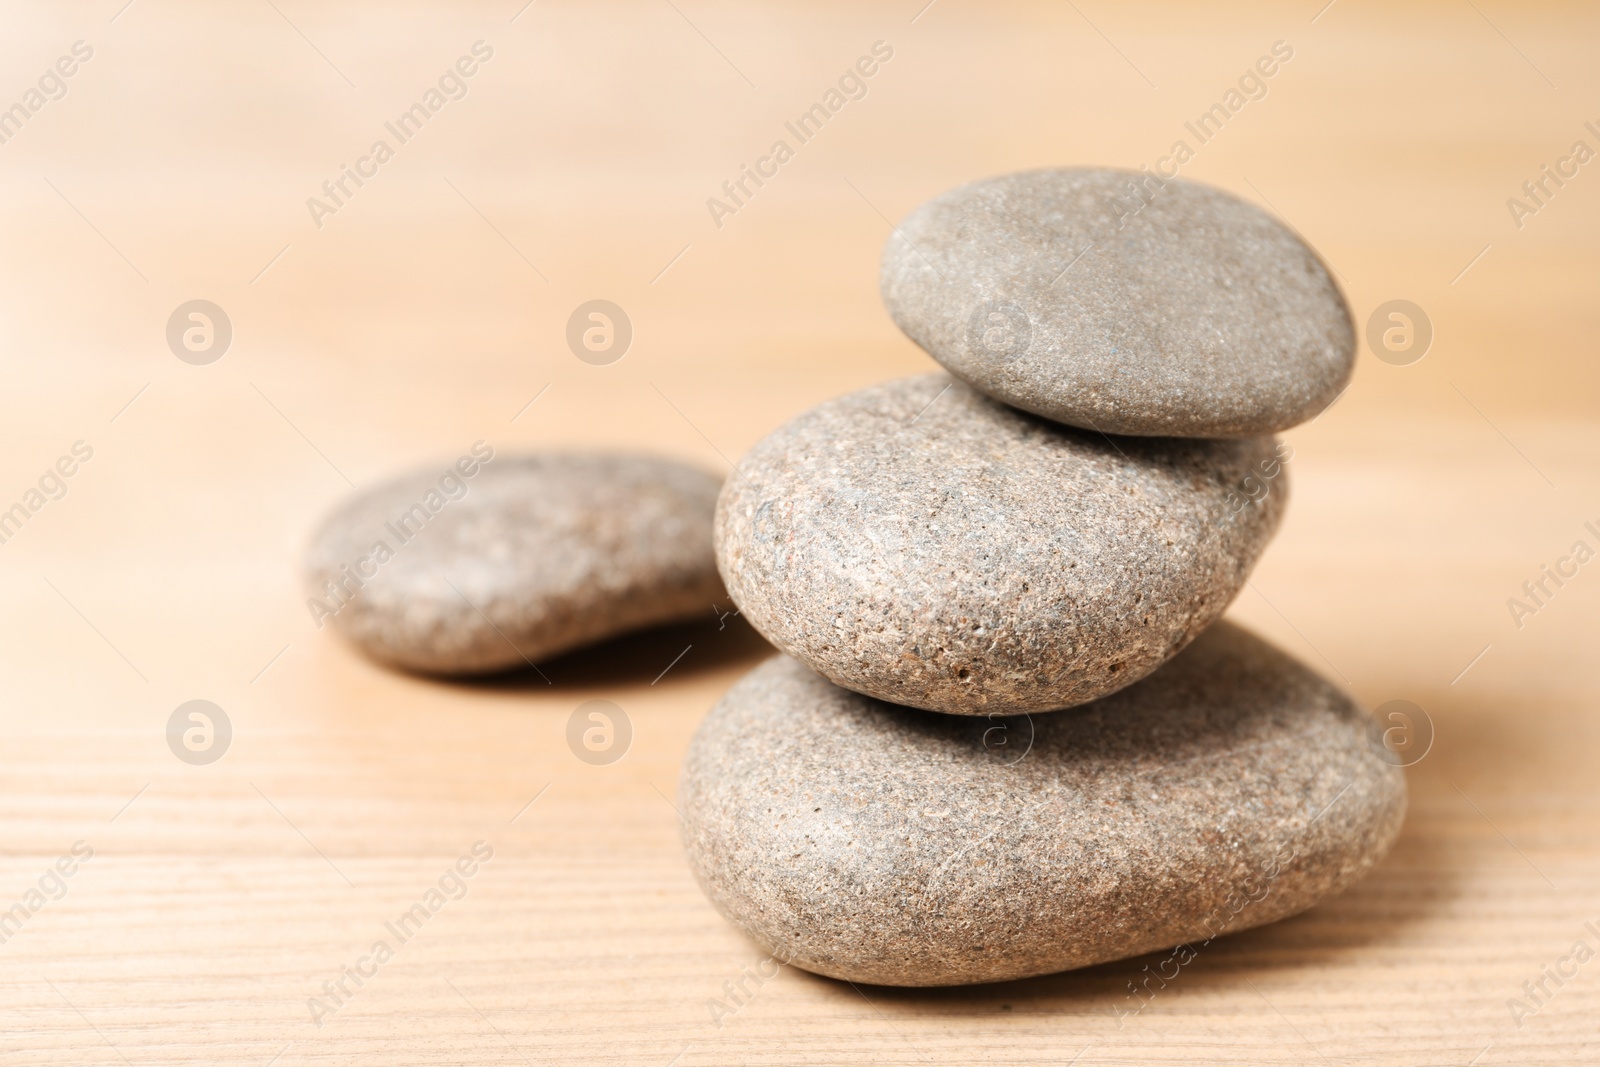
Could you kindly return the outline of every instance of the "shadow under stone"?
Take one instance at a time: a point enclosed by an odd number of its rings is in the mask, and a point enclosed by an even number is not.
[[[538,664],[536,668],[523,667],[495,674],[452,680],[448,683],[499,691],[556,691],[611,686],[663,683],[744,662],[753,665],[776,651],[742,618],[730,615],[718,621],[708,614],[707,620],[674,624],[637,631],[575,650]]]

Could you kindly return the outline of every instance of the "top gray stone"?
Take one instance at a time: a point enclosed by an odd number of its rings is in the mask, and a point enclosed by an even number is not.
[[[1063,169],[1012,174],[961,186],[917,208],[884,247],[880,282],[883,299],[899,327],[952,373],[994,397],[1059,422],[1110,433],[1204,437],[1254,436],[1284,429],[1315,416],[1341,393],[1353,369],[1355,337],[1348,308],[1324,264],[1298,237],[1264,212],[1226,193],[1203,185],[1117,170]]]
[[[347,500],[324,523],[308,547],[305,568],[312,599],[307,602],[319,626],[329,621],[371,656],[394,665],[427,673],[470,674],[513,668],[627,631],[705,613],[725,594],[716,571],[710,531],[720,480],[709,473],[658,457],[595,453],[553,453],[500,457],[482,442],[456,462],[398,477]]]

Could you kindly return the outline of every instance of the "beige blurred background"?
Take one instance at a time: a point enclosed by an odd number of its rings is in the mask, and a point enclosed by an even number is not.
[[[3,5],[0,108],[23,105],[0,144],[0,508],[16,503],[79,440],[94,452],[0,552],[0,911],[21,900],[77,841],[94,852],[0,947],[0,1043],[5,1063],[1017,1063],[1576,1063],[1595,1057],[1600,961],[1564,981],[1534,1016],[1514,1019],[1507,1002],[1582,939],[1600,950],[1597,670],[1600,565],[1585,567],[1519,627],[1506,602],[1600,521],[1599,162],[1590,162],[1520,221],[1506,203],[1581,140],[1600,151],[1600,14],[1591,6],[1475,1],[1117,4],[577,2],[317,5],[297,0]],[[921,993],[852,987],[786,970],[721,1019],[709,1006],[763,954],[710,911],[681,860],[673,805],[678,761],[698,720],[763,647],[708,606],[704,625],[628,640],[550,667],[553,680],[455,687],[386,673],[310,623],[294,568],[308,529],[349,488],[489,440],[497,450],[580,444],[648,448],[720,470],[780,422],[826,397],[933,366],[891,323],[876,298],[876,262],[893,220],[958,182],[1045,165],[1154,163],[1278,41],[1294,55],[1182,171],[1274,210],[1322,253],[1342,281],[1360,330],[1386,300],[1414,301],[1435,331],[1421,361],[1390,366],[1363,345],[1353,388],[1316,423],[1291,431],[1293,500],[1285,526],[1232,613],[1337,679],[1370,706],[1407,698],[1433,720],[1434,748],[1410,770],[1412,810],[1402,841],[1374,877],[1302,917],[1217,942],[1136,1018],[1116,1018],[1143,959],[1008,986]],[[478,839],[495,850],[469,888],[319,1027],[306,1005]],[[894,56],[796,157],[719,227],[705,204],[881,40]],[[563,340],[571,310],[594,297],[619,303],[635,328],[627,356],[606,367],[579,362]],[[635,737],[619,763],[589,767],[566,748],[567,715],[591,697],[624,707]],[[200,697],[226,709],[232,746],[211,766],[180,763],[163,735],[174,707]],[[180,362],[164,337],[175,307],[213,300],[233,323],[230,349],[209,366]],[[480,40],[493,54],[405,145],[384,130]],[[318,226],[306,202],[383,136],[395,155]],[[29,92],[78,41],[93,53],[29,108]]]

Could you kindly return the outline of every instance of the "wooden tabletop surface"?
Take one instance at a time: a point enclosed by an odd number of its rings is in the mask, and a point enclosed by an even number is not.
[[[1490,1],[1177,4],[902,2],[740,5],[701,0],[316,6],[303,0],[95,0],[80,4],[7,3],[0,46],[1,507],[24,506],[0,550],[0,1056],[5,1064],[1115,1064],[1507,1064],[1600,1062],[1600,801],[1597,795],[1600,566],[1571,556],[1576,541],[1600,549],[1600,301],[1600,60],[1594,7]],[[767,648],[720,604],[698,622],[541,665],[548,676],[460,686],[401,676],[366,661],[308,616],[295,567],[308,530],[350,488],[487,441],[499,450],[585,444],[649,449],[720,470],[779,423],[822,399],[932,364],[894,328],[876,298],[876,261],[893,219],[963,180],[1046,164],[1162,165],[1182,140],[1182,174],[1230,189],[1292,223],[1336,269],[1360,326],[1393,299],[1420,307],[1434,337],[1419,362],[1386,363],[1364,344],[1352,389],[1315,423],[1294,430],[1288,521],[1231,614],[1323,670],[1371,706],[1408,699],[1432,722],[1433,747],[1409,769],[1411,812],[1396,849],[1368,880],[1297,918],[1216,942],[1145,1004],[1127,992],[1152,957],[1003,986],[927,991],[857,988],[790,970],[750,980],[764,954],[711,911],[684,864],[673,805],[679,762],[698,720]],[[591,298],[619,304],[634,328],[626,356],[605,366],[579,361],[564,340],[568,316]],[[608,766],[581,762],[565,742],[569,715],[590,698],[614,701],[632,723],[631,747]],[[166,735],[175,708],[194,699],[222,708],[232,735],[215,763],[180,761]],[[232,334],[219,359],[217,335],[168,346],[168,319],[192,299],[220,307]],[[826,125],[803,141],[787,130],[877,47],[871,75],[847,79]],[[445,899],[403,942],[386,927],[433,890]],[[1569,575],[1529,601],[1546,564]]]

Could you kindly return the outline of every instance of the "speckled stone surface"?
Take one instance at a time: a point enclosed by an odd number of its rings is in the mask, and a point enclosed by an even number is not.
[[[1099,963],[1187,943],[1197,953],[1217,934],[1253,927],[1299,912],[1359,879],[1387,852],[1402,824],[1406,793],[1404,773],[1373,754],[1362,713],[1329,683],[1273,647],[1224,621],[1152,677],[1086,708],[983,721],[894,707],[836,687],[787,656],[769,660],[737,683],[702,725],[690,746],[679,791],[689,863],[714,906],[779,959],[811,971],[857,982],[926,986],[1016,979]]]
[[[1278,525],[1287,485],[1270,440],[1108,439],[1005,407],[941,373],[884,383],[820,405],[756,444],[725,484],[717,510],[716,543],[721,574],[747,620],[773,643],[840,685],[898,704],[954,713],[981,714],[1051,710],[1087,702],[1146,676],[1223,613]],[[1241,507],[1240,486],[1265,464],[1277,472],[1264,499]]]
[[[1012,174],[961,186],[917,208],[884,247],[880,282],[883,299],[900,328],[950,371],[995,397],[1057,421],[1119,434],[1229,437],[1280,431],[1315,416],[1341,393],[1353,369],[1355,336],[1348,308],[1323,263],[1296,235],[1260,209],[1215,188],[1180,180],[1158,182],[1138,172],[1070,168]]]
[[[350,498],[325,521],[307,550],[308,608],[319,623],[334,626],[374,658],[421,673],[468,674],[512,668],[633,629],[707,613],[723,594],[711,547],[712,518],[720,478],[669,460],[648,456],[584,453],[494,456],[487,464],[472,454],[402,476]],[[392,555],[379,563],[380,542]],[[358,589],[349,575],[367,575]]]

